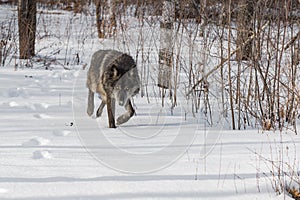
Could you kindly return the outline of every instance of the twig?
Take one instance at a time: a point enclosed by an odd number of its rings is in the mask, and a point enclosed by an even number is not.
[[[299,31],[296,36],[295,36],[288,42],[284,48],[284,50],[287,50],[290,46],[294,44],[298,37],[299,39],[300,35],[300,31]]]
[[[219,69],[222,66],[235,54],[242,48],[246,45],[254,38],[255,38],[255,33],[254,33],[239,47],[231,53],[230,54],[227,58],[223,59],[222,59],[221,63],[217,65],[210,71],[206,74],[199,80],[197,82],[188,92],[186,96],[189,96],[193,91],[202,81],[207,79],[208,77],[209,76]],[[265,29],[269,23],[269,21],[267,21],[261,28],[261,30]]]

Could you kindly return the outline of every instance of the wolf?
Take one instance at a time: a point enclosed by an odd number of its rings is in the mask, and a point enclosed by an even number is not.
[[[134,115],[135,111],[133,107],[131,102],[131,98],[139,92],[140,88],[140,81],[135,61],[133,59],[130,55],[114,50],[97,50],[92,56],[90,67],[87,74],[88,101],[87,113],[90,117],[94,111],[94,94],[97,93],[102,101],[97,111],[96,116],[100,117],[104,108],[107,104],[107,109],[109,128],[116,128],[116,124],[118,125],[122,124],[126,122]],[[126,112],[117,118],[117,123],[115,123],[115,105],[116,101],[120,106],[125,106]]]

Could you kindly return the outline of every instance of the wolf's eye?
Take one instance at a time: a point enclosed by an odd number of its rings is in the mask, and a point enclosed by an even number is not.
[[[115,89],[118,90],[121,88],[118,86],[116,86]]]
[[[127,91],[130,89],[127,87],[124,89]]]

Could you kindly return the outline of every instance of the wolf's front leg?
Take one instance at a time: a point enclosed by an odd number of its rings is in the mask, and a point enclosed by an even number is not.
[[[93,113],[94,111],[94,93],[89,89],[88,98],[88,102],[87,113],[90,117]]]
[[[122,124],[126,122],[134,115],[135,111],[132,105],[130,100],[128,100],[128,102],[125,106],[125,107],[127,111],[128,112],[126,112],[120,116],[118,117],[117,121],[117,125],[118,125]]]
[[[109,95],[107,98],[107,109],[109,124],[109,128],[116,128],[115,123],[114,113],[115,107],[115,102]]]

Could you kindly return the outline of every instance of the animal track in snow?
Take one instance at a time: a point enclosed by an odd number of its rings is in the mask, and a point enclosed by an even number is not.
[[[50,104],[44,103],[35,103],[37,104],[33,104],[32,107],[33,110],[44,110],[48,109],[49,105]]]
[[[66,136],[70,134],[72,132],[68,130],[54,130],[53,133],[53,135],[58,136]]]
[[[23,143],[22,145],[25,146],[41,146],[46,145],[50,143],[50,140],[44,138],[38,137],[34,137],[36,138],[33,138],[28,141]]]
[[[16,88],[12,88],[8,89],[7,93],[4,95],[7,97],[22,97],[27,98],[29,96],[28,93],[25,88],[21,88],[20,87]]]
[[[48,119],[52,117],[46,114],[40,113],[42,114],[34,114],[33,116],[38,119]]]
[[[52,157],[52,156],[51,152],[50,152],[46,150],[39,150],[34,152],[33,151],[33,155],[32,158],[35,159],[51,159]]]

